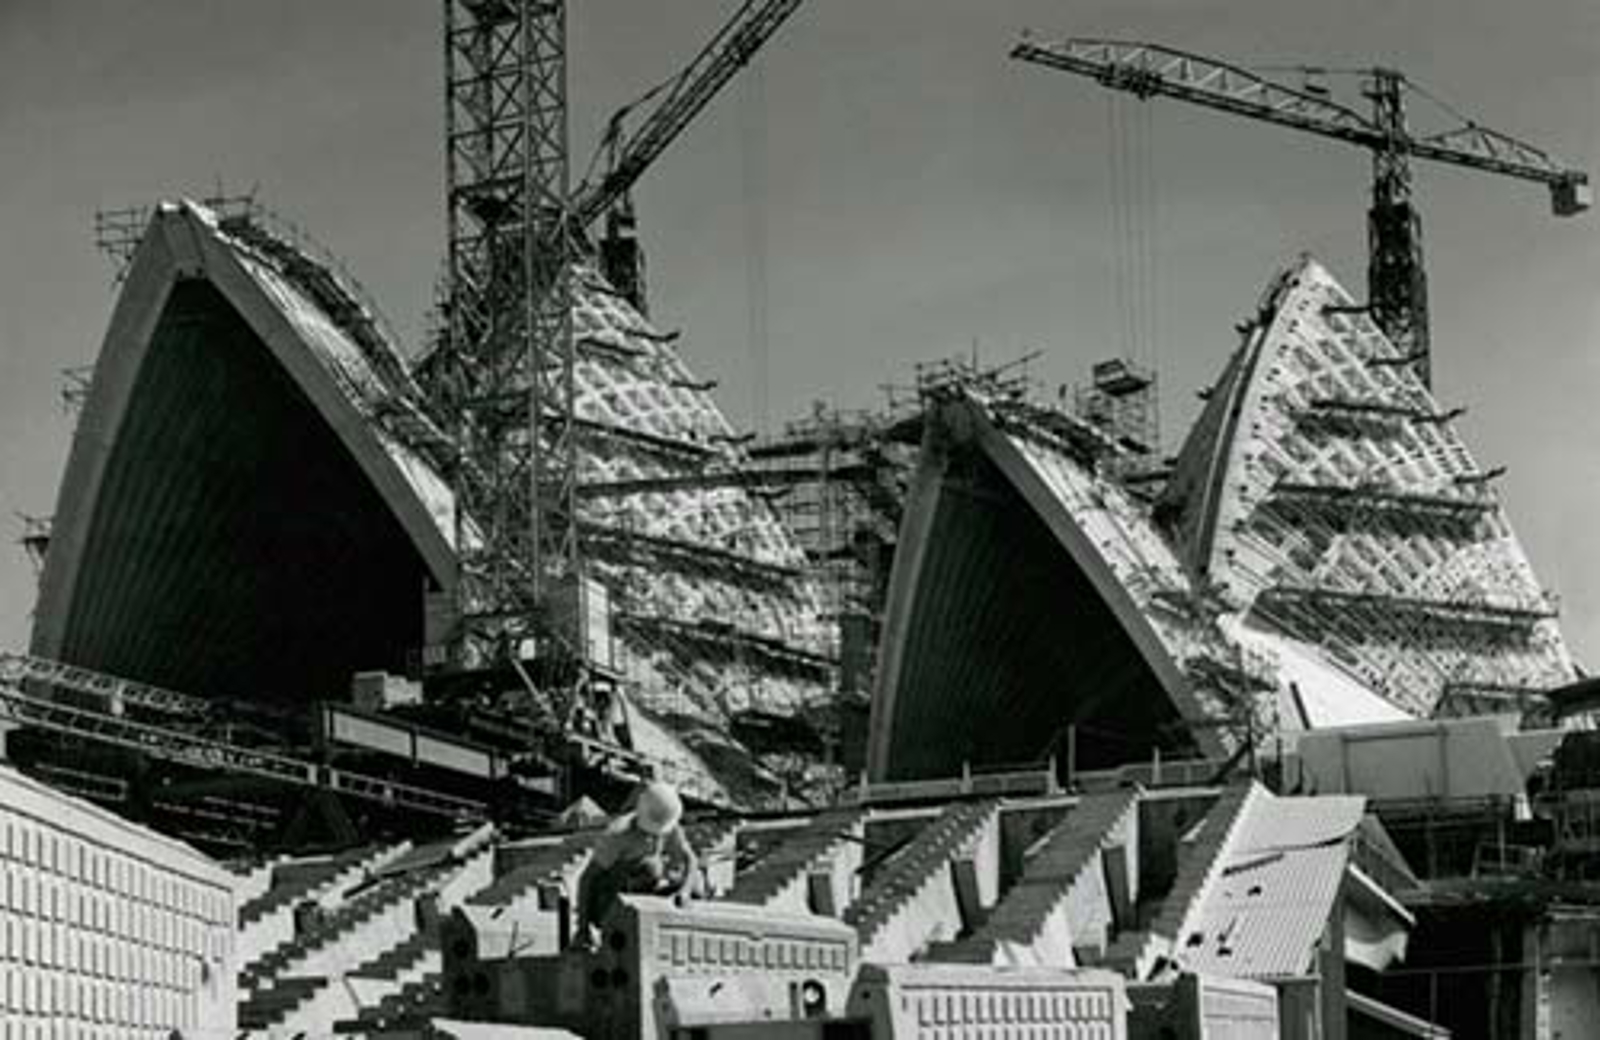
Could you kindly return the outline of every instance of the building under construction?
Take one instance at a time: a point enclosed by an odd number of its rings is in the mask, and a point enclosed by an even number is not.
[[[648,318],[628,187],[799,5],[746,2],[631,135],[608,130],[607,172],[597,183],[567,183],[564,5],[456,0],[447,5],[449,271],[435,340],[411,358],[338,262],[249,200],[165,201],[108,224],[120,295],[91,376],[53,519],[30,522],[27,546],[42,561],[29,653],[0,655],[6,757],[33,777],[229,859],[239,867],[234,902],[189,914],[209,928],[236,917],[235,946],[160,984],[173,991],[167,1011],[101,1008],[101,969],[9,938],[56,927],[63,913],[23,896],[0,953],[24,966],[14,1006],[32,1024],[63,1019],[143,1036],[238,999],[238,1029],[257,1035],[478,1035],[458,1020],[565,1029],[587,1036],[1548,1036],[1551,1014],[1600,1022],[1578,950],[1592,933],[1595,833],[1584,735],[1551,728],[1577,675],[1557,611],[1519,545],[1495,485],[1456,432],[1461,410],[1434,397],[1418,228],[1403,159],[1418,156],[1550,184],[1560,211],[1581,210],[1586,180],[1502,137],[1413,138],[1367,118],[1194,57],[1112,43],[1019,48],[1018,57],[1368,146],[1378,154],[1373,269],[1363,301],[1303,257],[1272,277],[1171,459],[1156,425],[1156,373],[1125,359],[1096,365],[1068,408],[1015,371],[953,362],[919,371],[909,398],[876,415],[818,410],[776,436],[751,439],[726,420],[679,337]],[[689,795],[710,898],[688,907],[628,901],[599,950],[570,949],[576,879],[612,806],[636,779],[664,777]],[[35,808],[0,850],[29,879],[40,871],[148,900],[54,850],[48,808]],[[111,924],[121,958],[138,927]]]

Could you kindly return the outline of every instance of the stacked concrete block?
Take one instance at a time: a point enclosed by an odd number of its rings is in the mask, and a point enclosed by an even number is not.
[[[856,925],[865,959],[881,963],[906,963],[934,942],[954,939],[973,925],[984,907],[994,904],[999,852],[999,802],[989,800],[952,804],[882,866],[860,899],[845,913],[846,922]]]
[[[164,1040],[172,1036],[232,1035],[237,994],[233,978],[234,877],[194,850],[0,767],[0,1037],[110,1037]]]
[[[836,916],[854,900],[857,869],[861,866],[864,811],[849,808],[828,810],[817,815],[736,880],[726,900],[760,906],[776,912],[799,914],[814,911]]]
[[[1029,852],[1022,875],[1003,897],[982,927],[960,942],[938,946],[931,951],[932,959],[951,962],[1029,965],[1063,968],[1076,965],[1085,947],[1102,947],[1115,925],[1118,883],[1113,880],[1120,872],[1126,890],[1127,857],[1107,856],[1107,850],[1136,847],[1137,794],[1132,790],[1086,797]]]
[[[367,882],[345,891],[343,900],[306,932],[246,967],[240,977],[248,992],[240,1008],[240,1027],[268,1035],[327,1034],[338,1021],[352,1020],[411,985],[426,983],[441,969],[437,917],[485,888],[492,881],[492,830],[487,825],[462,838],[380,854],[387,864]]]

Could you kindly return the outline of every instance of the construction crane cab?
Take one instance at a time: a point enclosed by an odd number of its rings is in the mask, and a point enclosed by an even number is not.
[[[1581,214],[1589,210],[1593,203],[1593,190],[1586,178],[1574,175],[1551,184],[1550,188],[1553,214],[1559,216],[1572,216]]]

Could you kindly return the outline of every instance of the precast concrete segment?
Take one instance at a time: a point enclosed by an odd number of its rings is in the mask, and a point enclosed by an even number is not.
[[[234,969],[235,916],[232,875],[194,850],[0,766],[0,936],[0,1020],[11,1035],[41,1036],[95,1031],[150,1040],[174,1035],[232,1034],[236,1016]]]
[[[1392,704],[1415,716],[1538,711],[1540,691],[1568,681],[1574,672],[1551,596],[1542,588],[1510,526],[1493,484],[1497,471],[1478,466],[1456,428],[1462,411],[1437,400],[1367,314],[1319,263],[1305,257],[1273,280],[1183,448],[1157,511],[1198,584],[1251,627],[1313,646]]]

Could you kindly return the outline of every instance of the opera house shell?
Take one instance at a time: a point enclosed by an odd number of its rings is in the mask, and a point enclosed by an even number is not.
[[[1551,596],[1542,589],[1514,535],[1487,472],[1474,461],[1455,428],[1460,412],[1443,408],[1367,315],[1318,263],[1306,257],[1273,280],[1187,438],[1160,496],[1147,503],[1107,476],[1120,448],[1102,430],[1011,397],[956,387],[932,408],[894,570],[869,741],[870,775],[895,781],[1064,760],[1090,769],[1165,753],[1223,755],[1272,735],[1331,725],[1447,715],[1506,713],[1536,723],[1547,713],[1540,691],[1571,681],[1575,673]]]
[[[1127,448],[1092,423],[969,383],[929,394],[919,463],[903,513],[878,655],[866,767],[874,780],[911,779],[1066,758],[1086,770],[1164,755],[1223,757],[1268,735],[1350,722],[1493,712],[1540,718],[1543,691],[1575,674],[1555,612],[1510,528],[1492,482],[1455,430],[1460,413],[1440,405],[1370,319],[1319,264],[1306,258],[1273,279],[1157,495],[1137,494],[1115,476]],[[453,600],[457,519],[449,477],[455,448],[413,365],[347,276],[264,221],[184,203],[156,207],[111,319],[62,484],[32,637],[35,654],[188,692],[292,710],[345,695],[355,671],[409,672],[429,637],[429,604]],[[581,498],[580,531],[590,572],[609,592],[615,662],[629,680],[635,747],[692,773],[709,798],[750,801],[779,787],[777,775],[729,735],[741,717],[793,718],[830,701],[836,687],[837,635],[803,555],[768,502],[746,487],[739,437],[683,361],[678,344],[585,266],[575,292]]]
[[[79,422],[57,506],[32,639],[33,653],[191,693],[294,710],[319,698],[342,699],[355,671],[407,672],[425,643],[425,602],[453,595],[456,518],[448,473],[453,450],[410,366],[353,283],[317,255],[252,215],[226,217],[188,202],[158,206],[127,272]],[[674,335],[659,331],[588,268],[576,278],[574,323],[579,353],[577,414],[582,435],[583,535],[592,575],[610,589],[616,664],[634,683],[634,740],[698,773],[705,785],[769,783],[726,736],[731,718],[746,712],[794,713],[831,690],[836,649],[797,550],[767,505],[734,484],[681,479],[739,465],[735,432],[681,359]]]

